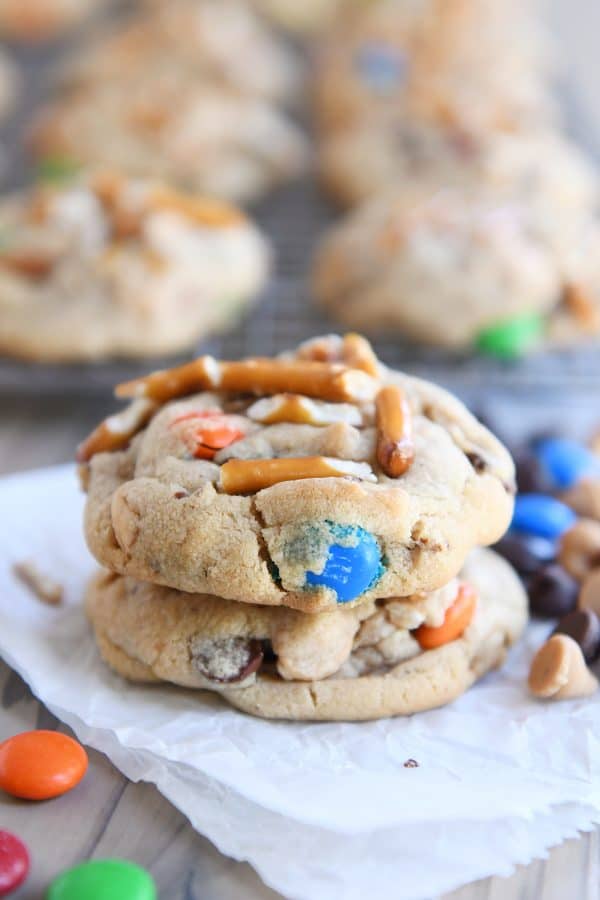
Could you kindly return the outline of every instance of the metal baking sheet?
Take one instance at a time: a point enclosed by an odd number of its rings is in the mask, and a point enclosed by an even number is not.
[[[308,278],[313,250],[318,238],[335,217],[335,212],[320,194],[311,177],[278,190],[253,212],[276,247],[276,274],[261,303],[232,331],[221,337],[201,342],[194,352],[179,357],[73,365],[39,365],[0,357],[0,395],[72,395],[107,396],[115,383],[155,368],[176,364],[199,353],[209,352],[224,358],[256,354],[271,355],[316,334],[340,329],[312,303]],[[394,338],[374,339],[378,353],[386,362],[440,382],[464,394],[485,389],[524,389],[541,392],[540,397],[561,390],[593,392],[600,387],[600,350],[598,344],[538,353],[516,363],[505,363],[490,358],[466,356],[460,358]],[[31,176],[31,167],[25,151],[27,127],[33,112],[52,91],[53,71],[62,56],[75,41],[64,41],[50,47],[10,49],[21,69],[22,86],[18,108],[0,129],[0,147],[5,148],[3,169],[0,174],[3,191],[24,183]],[[575,105],[569,97],[566,106],[575,132],[580,137],[585,133]]]

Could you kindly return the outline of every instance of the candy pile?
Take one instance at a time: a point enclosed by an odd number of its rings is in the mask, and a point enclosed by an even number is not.
[[[14,735],[0,743],[0,789],[13,797],[31,801],[45,801],[62,795],[76,787],[84,777],[88,766],[87,752],[77,741],[62,733],[45,730],[37,730]],[[52,882],[46,895],[46,900],[137,900],[156,900],[156,891],[153,880],[147,872],[135,864],[122,860],[96,860],[83,863],[63,873]],[[0,829],[0,898],[12,894],[27,878],[30,868],[30,857],[27,847],[16,835]]]
[[[486,0],[431,0],[413,5],[402,0],[358,4],[335,22],[324,37],[315,69],[314,108],[320,142],[321,181],[336,201],[354,210],[325,237],[315,262],[315,290],[320,301],[346,326],[383,334],[394,331],[425,343],[512,359],[542,342],[562,344],[600,332],[600,227],[597,215],[598,177],[592,164],[561,130],[551,96],[549,55],[532,4]]]
[[[529,682],[530,692],[539,697],[557,699],[587,695],[597,690],[598,681],[589,667],[600,659],[600,511],[595,502],[600,490],[600,457],[592,450],[572,440],[552,434],[535,437],[526,448],[517,455],[517,479],[520,492],[516,499],[511,529],[495,548],[518,570],[527,586],[531,613],[539,618],[559,619],[552,636],[536,655],[532,663]]]

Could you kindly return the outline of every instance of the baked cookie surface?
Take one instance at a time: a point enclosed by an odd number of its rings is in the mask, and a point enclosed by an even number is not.
[[[225,329],[238,318],[266,283],[271,254],[264,237],[240,211],[221,202],[176,192],[160,184],[126,178],[114,172],[103,172],[60,184],[39,185],[27,193],[7,198],[0,206],[0,225],[3,241],[0,250],[0,352],[37,361],[95,360],[113,356],[141,356],[172,352],[192,346],[200,336]]]
[[[236,603],[212,596],[183,593],[103,572],[89,587],[86,607],[102,657],[116,672],[134,681],[151,682],[167,681],[190,688],[216,690],[231,704],[252,714],[269,718],[320,720],[361,720],[393,715],[405,715],[449,703],[467,689],[488,670],[501,665],[508,647],[520,636],[527,618],[527,600],[520,581],[507,563],[491,551],[477,550],[469,556],[457,580],[430,594],[384,600],[351,609],[307,615],[293,610]],[[472,592],[476,609],[466,628],[455,639],[431,649],[421,644],[424,629],[437,631],[460,592]]]
[[[552,120],[555,114],[545,86],[547,54],[526,4],[486,0],[385,0],[372,4],[358,4],[333,27],[322,43],[315,68],[314,97],[317,121],[324,130],[345,127],[373,114],[392,113],[421,120],[457,125],[478,131],[528,129]]]
[[[33,129],[32,146],[37,159],[58,158],[83,166],[104,166],[116,168],[136,177],[160,178],[181,188],[236,202],[250,203],[275,186],[302,173],[308,162],[308,146],[300,127],[268,101],[240,93],[209,81],[197,84],[188,79],[183,68],[169,67],[165,71],[144,69],[128,81],[126,91],[119,79],[86,83],[67,91],[40,113]]]
[[[598,205],[599,189],[597,173],[592,165],[574,143],[557,133],[545,131],[538,133],[471,133],[449,125],[443,126],[389,116],[377,119],[369,118],[354,127],[324,137],[320,151],[320,178],[331,196],[344,206],[354,206],[377,193],[403,186],[425,196],[448,187],[492,192],[499,197],[514,197],[537,206],[548,219],[564,222],[565,218],[590,214]]]
[[[222,85],[234,91],[274,102],[291,102],[296,100],[302,85],[301,63],[289,46],[276,36],[246,3],[234,0],[170,0],[168,4],[162,2],[145,4],[138,13],[85,45],[65,67],[62,78],[63,84],[74,85],[112,80],[127,83],[149,68],[167,78],[173,70],[189,82],[202,85],[208,81]]]
[[[573,191],[561,181],[559,168],[545,186],[515,189],[472,190],[466,187],[423,192],[413,183],[403,184],[365,202],[326,234],[317,252],[313,274],[315,295],[334,317],[345,325],[375,334],[390,330],[426,343],[460,349],[474,348],[486,332],[514,321],[530,320],[538,343],[553,329],[555,319],[571,320],[573,336],[586,337],[600,329],[600,281],[595,271],[600,237],[589,204],[580,209],[582,194],[575,184]],[[563,215],[556,216],[557,196],[563,196]],[[571,289],[579,291],[580,306],[573,302]]]
[[[495,542],[509,525],[513,503],[513,464],[506,450],[455,398],[433,385],[386,368],[376,360],[364,339],[354,336],[314,339],[287,358],[220,363],[208,356],[176,370],[123,386],[117,393],[136,398],[128,413],[105,421],[80,448],[83,481],[88,493],[84,526],[89,547],[101,564],[116,572],[190,592],[202,591],[233,600],[315,611],[438,588],[455,575],[473,546]]]

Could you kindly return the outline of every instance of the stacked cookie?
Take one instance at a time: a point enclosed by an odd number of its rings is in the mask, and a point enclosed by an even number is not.
[[[509,453],[456,399],[432,385],[386,368],[360,336],[318,338],[279,358],[221,362],[208,357],[119,386],[116,395],[131,399],[130,407],[102,423],[79,448],[82,482],[87,492],[85,532],[90,549],[106,570],[90,586],[87,607],[102,656],[114,670],[130,679],[148,682],[164,681],[218,692],[236,707],[261,716],[300,719],[366,719],[427,709],[450,701],[501,660],[526,622],[526,599],[519,580],[506,562],[481,546],[495,542],[509,525],[513,507],[514,473]]]
[[[315,287],[319,299],[338,319],[354,327],[376,331],[393,330],[420,341],[462,349],[474,348],[501,356],[514,356],[542,340],[564,342],[600,332],[600,231],[597,218],[598,178],[591,164],[559,129],[549,86],[549,61],[531,4],[477,0],[380,0],[339,21],[323,44],[317,68],[314,105],[321,136],[320,163],[323,184],[340,204],[357,207],[325,240],[316,262]]]
[[[83,166],[109,165],[139,177],[160,177],[178,186],[238,202],[252,202],[272,187],[303,172],[308,155],[304,136],[283,109],[295,101],[301,82],[300,66],[289,48],[240,0],[171,0],[169,4],[148,2],[129,21],[85,47],[64,69],[58,97],[42,112],[33,128],[32,146],[38,159],[61,158]]]
[[[270,266],[270,249],[264,237],[240,210],[226,203],[178,191],[157,182],[128,177],[116,171],[105,170],[51,184],[44,183],[0,202],[0,226],[3,242],[0,252],[0,351],[27,359],[62,362],[120,356],[132,357],[175,352],[193,346],[199,338],[223,330],[240,317],[266,283]]]

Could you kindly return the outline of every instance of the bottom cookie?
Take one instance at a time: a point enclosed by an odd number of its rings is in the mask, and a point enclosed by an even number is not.
[[[500,665],[527,622],[527,600],[521,583],[509,565],[490,550],[473,551],[457,580],[433,593],[374,602],[357,608],[310,615],[291,609],[238,603],[211,596],[184,593],[104,572],[93,581],[87,595],[87,609],[101,654],[110,667],[127,679],[142,682],[171,682],[182,686],[217,691],[236,708],[261,717],[297,720],[364,720],[408,714],[444,705],[459,696],[487,671]],[[475,598],[475,610],[463,633],[453,639],[448,625],[454,617],[460,630],[460,603]],[[435,647],[444,636],[447,642]]]

